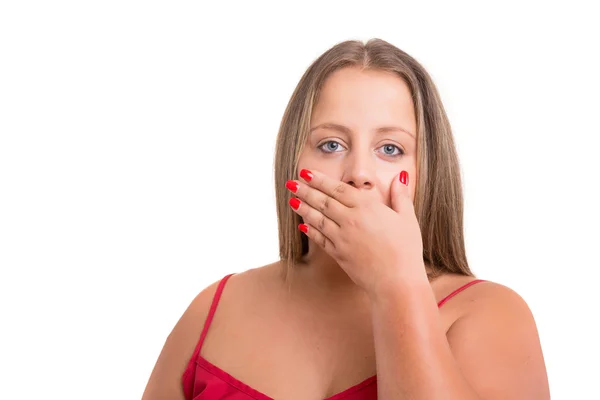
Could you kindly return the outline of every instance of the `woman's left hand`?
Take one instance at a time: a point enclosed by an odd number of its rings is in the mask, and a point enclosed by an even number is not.
[[[391,186],[391,208],[381,202],[366,197],[365,193],[355,187],[329,177],[317,171],[302,170],[300,176],[304,181],[288,181],[285,186],[299,197],[290,199],[290,205],[303,218],[305,226],[299,226],[311,240],[322,247],[344,270],[355,283],[370,294],[374,294],[383,288],[410,279],[426,277],[422,251],[422,237],[408,188],[408,177],[405,171],[395,178]],[[399,178],[404,175],[406,184],[402,183]]]

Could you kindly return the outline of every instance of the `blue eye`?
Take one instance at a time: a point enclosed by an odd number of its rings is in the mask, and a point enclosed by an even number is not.
[[[343,151],[344,147],[339,143],[335,141],[327,141],[318,146],[320,150],[326,153],[331,153]],[[404,154],[404,152],[400,147],[391,144],[387,144],[380,147],[380,149],[384,149],[383,152],[386,156],[394,157],[398,157]]]
[[[327,141],[317,147],[326,153],[340,152],[339,151],[341,150],[337,150],[344,147],[339,143],[334,141]]]
[[[384,149],[384,154],[390,156],[399,156],[404,154],[403,150],[397,146],[391,144],[387,144],[380,147]],[[394,150],[397,150],[397,153],[394,153]]]

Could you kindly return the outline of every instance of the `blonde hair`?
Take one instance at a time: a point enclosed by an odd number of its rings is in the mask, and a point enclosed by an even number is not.
[[[463,203],[461,179],[458,160],[451,128],[437,89],[428,73],[415,59],[403,51],[383,40],[374,38],[365,43],[353,40],[341,42],[328,50],[315,60],[305,72],[295,89],[284,113],[277,137],[274,164],[276,201],[279,233],[279,254],[284,266],[284,274],[302,262],[301,258],[308,250],[308,238],[296,228],[303,221],[288,205],[291,194],[285,187],[285,181],[298,177],[297,164],[308,136],[313,108],[318,102],[320,91],[327,77],[336,70],[346,67],[358,67],[362,69],[387,71],[395,73],[404,80],[410,89],[413,99],[417,125],[417,183],[415,195],[415,211],[422,233],[424,261],[428,267],[428,275],[430,280],[444,273],[456,273],[473,277],[466,258],[463,230]]]

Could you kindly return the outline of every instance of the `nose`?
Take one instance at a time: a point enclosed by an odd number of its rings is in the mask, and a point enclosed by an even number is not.
[[[362,153],[355,152],[354,154],[350,154],[346,159],[346,164],[344,167],[344,173],[342,181],[359,189],[372,189],[374,185],[375,173],[375,161],[372,154]]]

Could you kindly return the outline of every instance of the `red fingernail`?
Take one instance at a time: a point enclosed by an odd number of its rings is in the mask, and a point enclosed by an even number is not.
[[[288,180],[286,183],[286,187],[291,191],[295,194],[298,188],[298,182],[292,180]]]
[[[313,178],[313,173],[306,169],[302,169],[300,172],[300,177],[301,177],[308,182]]]
[[[308,226],[304,224],[299,224],[298,229],[299,227],[299,230],[306,234],[307,234],[308,228]]]
[[[399,176],[399,178],[400,182],[404,184],[404,185],[408,185],[408,175],[407,171],[402,171]]]
[[[295,198],[291,198],[289,201],[290,206],[295,210],[298,210],[301,204],[301,202],[299,199]]]

